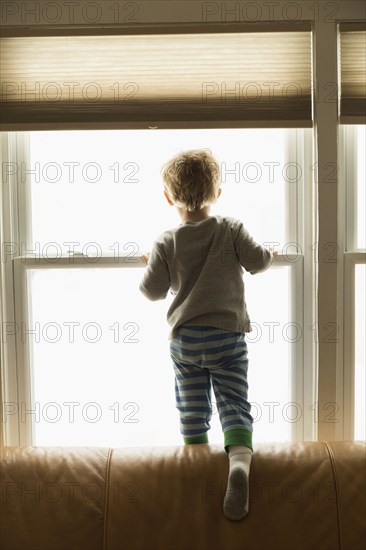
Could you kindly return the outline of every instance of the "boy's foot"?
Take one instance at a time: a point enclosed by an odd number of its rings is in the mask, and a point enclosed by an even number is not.
[[[252,451],[250,448],[242,446],[229,446],[229,452],[230,468],[227,489],[224,500],[223,509],[225,517],[231,520],[238,520],[242,519],[247,515],[249,507],[249,473]]]

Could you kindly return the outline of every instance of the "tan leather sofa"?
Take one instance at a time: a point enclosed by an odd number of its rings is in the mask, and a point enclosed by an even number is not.
[[[1,550],[247,550],[364,550],[366,546],[365,523],[365,442],[307,442],[280,444],[257,444],[252,461],[250,483],[250,511],[246,518],[237,522],[228,521],[222,514],[222,502],[226,487],[229,460],[222,447],[215,445],[197,445],[174,447],[109,448],[55,447],[8,447],[3,449],[1,470],[2,506]]]

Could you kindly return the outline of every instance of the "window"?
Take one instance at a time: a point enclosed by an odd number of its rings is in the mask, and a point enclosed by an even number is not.
[[[356,125],[345,125],[341,127],[340,140],[340,156],[343,172],[343,191],[340,216],[344,222],[344,324],[344,366],[345,370],[344,399],[344,407],[347,412],[346,419],[346,428],[349,438],[365,439],[365,362],[365,290],[366,282],[365,269],[366,257],[365,250],[366,246],[365,211],[365,158],[364,153],[366,145],[366,126],[358,124]]]
[[[366,275],[365,264],[357,264],[355,267],[355,366],[355,374],[354,381],[355,395],[354,414],[355,418],[354,425],[354,439],[359,440],[366,439],[365,420],[366,415],[365,402],[365,387],[366,383],[365,374],[365,366],[366,362],[365,351],[365,340],[366,326],[365,313],[366,295],[365,291]]]
[[[179,149],[202,147],[212,148],[221,163],[223,193],[211,213],[239,217],[258,242],[273,245],[281,253],[268,272],[254,276],[244,275],[253,331],[247,335],[250,358],[249,377],[249,397],[252,403],[255,440],[296,440],[313,435],[312,403],[315,372],[304,371],[303,366],[314,346],[305,328],[312,324],[311,307],[304,318],[304,299],[312,302],[311,281],[303,281],[312,230],[311,190],[304,167],[309,165],[310,136],[307,130],[264,129],[260,130],[223,129],[219,130],[167,130],[44,132],[7,135],[17,153],[18,171],[9,165],[8,173],[19,208],[19,238],[17,251],[9,249],[8,257],[15,258],[16,325],[8,330],[9,341],[15,335],[19,360],[17,374],[20,410],[14,411],[9,403],[8,423],[17,424],[21,441],[41,445],[111,445],[181,444],[178,417],[174,401],[174,380],[168,348],[165,302],[149,303],[138,291],[143,265],[139,257],[162,231],[179,223],[176,212],[163,199],[160,171],[162,164]],[[223,437],[214,405],[210,441],[220,443]]]

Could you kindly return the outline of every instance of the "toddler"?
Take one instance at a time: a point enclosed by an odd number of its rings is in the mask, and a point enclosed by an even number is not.
[[[269,268],[272,257],[271,252],[255,242],[239,220],[230,217],[210,216],[210,205],[216,202],[221,193],[219,164],[209,150],[191,150],[175,155],[162,169],[165,197],[170,205],[175,205],[182,221],[180,225],[163,233],[154,243],[150,254],[144,256],[147,267],[139,289],[150,300],[164,299],[169,290],[174,296],[167,313],[167,320],[170,326],[170,351],[175,373],[176,406],[180,414],[180,428],[185,444],[207,444],[212,412],[211,403],[211,383],[213,388],[224,437],[224,447],[229,457],[229,478],[223,506],[224,515],[231,520],[241,520],[248,512],[248,481],[252,451],[252,419],[247,394],[248,390],[247,375],[248,362],[245,334],[251,330],[244,294],[243,269],[254,274]]]

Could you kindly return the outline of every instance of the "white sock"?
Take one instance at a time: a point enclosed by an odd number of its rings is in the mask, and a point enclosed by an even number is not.
[[[243,446],[229,445],[229,459],[230,463],[227,489],[224,500],[223,509],[225,517],[231,520],[239,520],[243,518],[247,515],[249,508],[249,473],[252,454],[252,450],[248,447]]]

